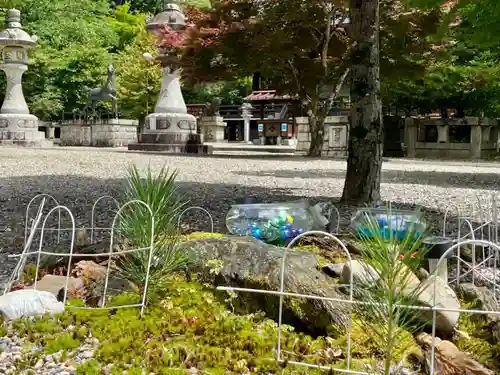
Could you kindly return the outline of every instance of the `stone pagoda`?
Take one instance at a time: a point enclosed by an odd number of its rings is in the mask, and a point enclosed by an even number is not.
[[[19,10],[15,9],[9,9],[6,15],[6,29],[0,33],[0,69],[5,72],[7,84],[4,101],[0,111],[0,145],[14,145],[34,147],[50,146],[52,143],[45,139],[45,133],[38,130],[38,118],[30,113],[28,106],[24,97],[22,86],[22,77],[24,73],[28,68],[28,50],[36,46],[37,36],[31,36],[23,30],[20,22],[21,18],[21,14]]]
[[[163,79],[154,112],[146,117],[144,128],[140,135],[138,143],[128,145],[128,150],[161,151],[173,153],[206,153],[206,148],[202,144],[201,138],[197,131],[196,118],[188,112],[181,90],[180,79],[181,70],[179,64],[180,57],[166,49],[160,49],[158,55],[155,59],[151,54],[145,52],[144,57],[149,60],[159,62],[163,69]],[[178,32],[182,32],[186,28],[185,17],[178,4],[165,1],[163,11],[158,14],[147,22],[148,31],[160,36],[163,28],[167,26]]]

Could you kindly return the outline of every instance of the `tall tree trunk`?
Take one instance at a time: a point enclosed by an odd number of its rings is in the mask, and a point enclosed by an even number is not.
[[[351,27],[354,44],[352,56],[351,81],[351,126],[350,130],[347,169],[342,200],[360,204],[380,201],[380,186],[382,162],[383,136],[382,109],[380,91],[379,35],[379,0],[351,0]]]
[[[313,157],[319,157],[321,156],[324,140],[324,129],[325,117],[317,115],[310,110],[308,113],[308,120],[310,132],[310,145],[308,153],[308,156]]]
[[[252,80],[252,91],[257,91],[261,90],[261,75],[259,72],[255,72],[253,75]]]

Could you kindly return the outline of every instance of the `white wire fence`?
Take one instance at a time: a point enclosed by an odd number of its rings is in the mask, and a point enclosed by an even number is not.
[[[97,232],[109,232],[109,251],[101,253],[82,254],[74,252],[76,230],[75,219],[71,210],[66,206],[61,205],[54,197],[46,194],[40,194],[31,200],[26,210],[25,245],[22,253],[14,256],[19,258],[18,264],[4,293],[8,291],[13,281],[17,280],[28,257],[33,256],[37,257],[35,281],[38,279],[40,260],[42,255],[64,257],[68,259],[64,299],[66,303],[73,259],[80,257],[107,257],[107,269],[103,296],[98,309],[112,309],[138,306],[143,314],[146,306],[150,270],[154,256],[154,239],[155,229],[154,216],[150,207],[142,201],[130,201],[121,206],[115,198],[108,196],[101,197],[93,203],[89,228],[82,228],[89,232],[90,244],[95,243]],[[472,204],[468,207],[451,207],[446,211],[442,225],[442,236],[448,235],[450,223],[454,220],[457,224],[453,240],[453,244],[437,262],[436,270],[451,259],[456,260],[456,275],[450,279],[450,286],[457,286],[464,281],[480,282],[491,286],[495,295],[500,286],[497,275],[499,255],[498,236],[498,201],[496,195],[492,195],[486,202],[478,198],[477,206]],[[340,232],[340,211],[332,204],[329,221],[336,220],[336,226],[332,233],[317,231],[306,232],[293,239],[284,250],[280,270],[280,290],[268,290],[220,286],[216,289],[233,292],[256,293],[279,296],[278,331],[276,347],[276,360],[281,363],[351,374],[370,374],[374,371],[360,371],[352,369],[352,340],[351,336],[352,314],[346,323],[347,343],[345,355],[345,365],[340,368],[289,360],[284,355],[282,345],[284,297],[329,301],[336,304],[350,306],[366,304],[367,302],[355,299],[353,291],[357,287],[353,281],[352,271],[348,284],[334,286],[344,288],[345,298],[331,298],[323,296],[286,292],[285,287],[287,256],[289,251],[299,240],[307,236],[318,236],[331,239],[344,253],[347,265],[351,266],[352,259],[347,247],[337,236]],[[148,253],[147,273],[141,302],[134,305],[108,307],[106,303],[111,266],[113,257],[142,251]],[[146,207],[151,218],[150,245],[142,248],[114,251],[114,244],[117,224],[123,210],[135,205]],[[462,314],[477,314],[500,315],[500,311],[472,310],[442,307],[437,300],[437,283],[433,284],[432,298],[431,306],[403,306],[409,309],[429,312],[432,316],[431,326],[432,344],[430,351],[430,375],[435,373],[436,336],[437,314],[445,312],[452,312]],[[67,253],[43,251],[44,236],[48,233],[55,233],[55,241],[60,244],[64,233],[69,233],[69,243]],[[110,201],[116,210],[111,226],[96,225],[97,209],[104,200]],[[210,226],[210,231],[214,232],[214,221],[212,215],[202,207],[189,207],[181,213],[177,226],[181,225],[183,216],[189,211],[196,210],[208,216]],[[37,213],[33,218],[29,217],[31,206],[38,200],[42,200]],[[39,231],[39,242],[36,251],[31,251],[34,235]],[[47,213],[42,221],[44,207],[49,201],[55,206]],[[472,258],[463,259],[464,253],[467,248],[472,248]],[[47,227],[48,220],[55,217],[56,221],[55,227]],[[66,219],[71,225],[63,225]]]
[[[448,233],[447,229],[450,220],[457,220],[457,225],[452,245],[435,263],[435,269],[439,270],[443,265],[448,273],[447,259],[456,259],[456,275],[449,284],[457,286],[462,282],[467,281],[474,283],[479,280],[488,285],[496,298],[499,287],[497,273],[500,247],[498,245],[498,202],[496,194],[492,194],[490,198],[486,203],[477,197],[477,205],[470,204],[466,207],[450,207],[445,213],[442,226],[442,234],[444,238]],[[280,287],[278,291],[264,289],[242,288],[231,286],[219,286],[217,290],[232,292],[255,293],[279,296],[278,329],[276,348],[276,361],[285,364],[349,374],[373,375],[373,370],[360,371],[352,369],[352,340],[351,336],[352,322],[352,309],[346,325],[346,333],[347,345],[345,349],[345,366],[339,367],[333,365],[327,366],[308,363],[304,361],[291,360],[285,357],[282,349],[283,317],[283,305],[285,297],[328,301],[336,304],[350,306],[374,303],[355,299],[353,295],[353,290],[362,285],[355,285],[353,281],[353,272],[349,273],[348,284],[334,284],[338,288],[343,288],[347,298],[332,298],[316,295],[287,292],[284,287],[286,276],[286,265],[287,253],[300,238],[307,236],[319,236],[330,239],[337,244],[344,254],[346,259],[345,264],[352,270],[352,258],[345,244],[335,234],[319,231],[308,231],[293,239],[284,250],[280,271]],[[432,300],[429,306],[398,306],[407,309],[432,313],[431,328],[432,341],[429,356],[428,371],[430,375],[440,372],[436,360],[437,342],[437,322],[439,313],[450,313],[500,316],[499,309],[491,310],[465,309],[442,306],[437,297],[438,284],[437,279],[427,287],[432,289]],[[464,248],[472,247],[472,254],[469,260],[462,259]],[[386,303],[381,305],[387,307]],[[479,254],[475,251],[479,249]]]
[[[99,307],[71,307],[77,309],[111,309],[133,307],[140,307],[142,315],[146,305],[150,275],[154,254],[155,222],[154,214],[149,206],[142,201],[138,200],[129,201],[122,205],[114,197],[106,195],[99,198],[92,204],[90,226],[77,228],[74,215],[70,208],[61,204],[52,196],[48,194],[39,194],[32,198],[26,207],[24,242],[23,250],[20,254],[8,256],[19,259],[4,290],[4,295],[8,292],[14,283],[20,280],[28,258],[36,256],[34,284],[32,288],[36,289],[40,274],[40,268],[42,256],[53,256],[67,259],[66,281],[64,291],[63,302],[66,303],[68,296],[69,284],[72,274],[72,264],[79,258],[107,258],[107,262],[103,294],[101,298]],[[113,260],[121,256],[139,252],[147,252],[147,261],[145,282],[140,304],[107,307],[106,303]],[[148,246],[134,249],[116,250],[115,246],[116,229],[124,210],[136,205],[144,207],[150,217],[150,238]],[[88,239],[87,246],[95,243],[97,233],[109,233],[109,251],[98,253],[94,252],[90,253],[75,252],[76,230],[85,232]],[[96,220],[98,215],[97,208],[106,200],[112,202],[114,215],[112,223],[107,226],[97,225]],[[180,227],[184,216],[188,211],[198,210],[207,215],[210,222],[210,231],[214,232],[214,223],[212,215],[205,209],[201,207],[187,207],[179,216],[178,226]],[[63,246],[67,246],[67,251],[48,251],[44,250],[44,244],[47,234],[56,234],[53,243],[59,245],[58,250]],[[30,217],[31,209],[40,201],[35,217]],[[48,223],[54,216],[58,217],[54,227],[49,226]],[[45,215],[43,214],[48,202],[54,205]],[[33,243],[37,236],[38,245],[36,250],[31,250]],[[63,245],[63,238],[65,234],[70,243]],[[69,225],[63,224],[69,221]]]

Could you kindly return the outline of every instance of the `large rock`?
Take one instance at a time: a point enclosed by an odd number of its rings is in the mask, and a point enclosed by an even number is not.
[[[460,303],[454,291],[440,278],[433,275],[421,282],[417,276],[405,265],[401,264],[400,272],[396,278],[399,292],[405,297],[409,298],[413,304],[420,306],[431,307],[434,305],[434,281],[436,284],[436,294],[435,307],[442,308],[460,309]],[[452,334],[454,329],[458,322],[459,316],[459,312],[444,311],[438,310],[436,313],[436,327],[437,331],[446,335]],[[431,325],[433,317],[432,311],[420,311],[414,310],[417,318],[423,325]]]
[[[193,268],[205,282],[213,282],[217,285],[272,290],[279,290],[280,284],[280,270],[284,249],[267,244],[248,237],[229,237],[219,239],[213,238],[187,241],[181,244],[181,248],[197,260],[196,264]],[[286,257],[284,288],[286,292],[344,299],[344,295],[337,291],[332,284],[330,279],[317,269],[318,261],[314,254],[289,250]],[[307,330],[322,333],[332,324],[345,324],[349,305],[341,303],[315,299],[285,298],[284,321]],[[270,318],[277,318],[279,296],[246,292],[238,292],[238,304],[238,309],[255,311],[264,310]]]
[[[106,302],[112,297],[118,296],[124,293],[129,292],[137,292],[139,291],[138,287],[131,282],[120,277],[116,275],[111,274],[108,279],[108,284],[106,292]],[[104,297],[105,281],[105,277],[95,282],[90,283],[87,288],[88,288],[87,303],[97,306],[101,306],[103,295]]]
[[[459,374],[482,375],[494,375],[494,371],[488,369],[475,360],[469,355],[461,351],[451,342],[436,337],[434,338],[435,352],[435,374],[452,375]],[[416,337],[416,341],[427,351],[427,357],[429,358],[433,341],[433,337],[426,333],[421,333]]]
[[[476,286],[471,283],[463,283],[458,286],[457,291],[458,295],[462,297],[466,302],[473,303],[475,308],[481,309],[487,311],[497,311],[499,306],[496,300],[494,292],[490,290],[486,287]],[[491,320],[499,320],[500,316],[492,314],[487,314]]]
[[[439,276],[431,275],[428,279],[423,282],[418,291],[417,302],[420,305],[430,307],[434,306],[434,283],[435,285],[435,306],[439,308],[460,309],[460,303],[455,293]],[[460,312],[438,310],[436,313],[436,330],[447,335],[451,335],[458,322]],[[423,324],[432,324],[433,315],[432,311],[423,311],[417,315]]]
[[[79,278],[54,275],[45,275],[42,279],[37,282],[36,286],[36,290],[49,292],[56,296],[60,295],[61,289],[64,292],[66,285],[67,280],[68,282],[68,295],[78,294],[78,291],[84,288],[84,284],[83,280]]]

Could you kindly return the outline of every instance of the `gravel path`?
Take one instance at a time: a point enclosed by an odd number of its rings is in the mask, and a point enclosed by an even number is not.
[[[286,201],[307,197],[319,200],[337,199],[342,192],[346,161],[254,156],[235,157],[231,156],[209,157],[174,156],[156,154],[132,153],[123,149],[57,148],[45,150],[0,148],[0,260],[0,281],[7,270],[5,254],[18,251],[22,245],[25,210],[30,198],[40,193],[51,193],[59,202],[71,208],[76,217],[77,227],[90,226],[91,210],[94,200],[106,194],[119,198],[128,165],[133,163],[142,169],[149,165],[158,170],[163,166],[177,169],[179,186],[194,205],[206,208],[214,217],[216,230],[225,230],[224,217],[230,205],[248,198],[263,202]],[[443,211],[455,205],[464,206],[471,203],[477,205],[478,196],[485,212],[491,214],[490,194],[500,188],[500,163],[449,162],[393,159],[384,163],[382,199],[406,206],[423,205],[431,211]],[[184,221],[197,230],[209,230],[209,222],[199,212],[191,211]],[[108,201],[99,206],[97,224],[109,226],[109,221],[103,222],[108,217],[102,212]],[[346,221],[351,216],[353,208],[339,207]]]
[[[163,166],[177,169],[179,187],[191,201],[192,205],[204,207],[213,214],[216,230],[225,231],[224,216],[230,206],[247,198],[262,202],[287,201],[308,197],[316,201],[322,201],[339,198],[342,192],[346,161],[256,156],[241,156],[195,157],[132,153],[122,149],[58,148],[43,150],[0,148],[0,284],[5,282],[15,263],[6,255],[19,252],[23,243],[25,210],[30,199],[37,194],[48,193],[54,196],[60,204],[66,204],[75,215],[77,227],[90,227],[92,205],[96,199],[104,195],[120,198],[127,167],[132,162],[142,169],[149,165],[158,170]],[[472,203],[476,207],[474,215],[478,216],[478,200],[488,216],[493,212],[489,197],[500,188],[500,164],[492,163],[423,161],[419,160],[390,160],[384,163],[382,198],[403,207],[425,206],[427,215],[437,226],[445,210],[455,205],[466,207]],[[209,224],[205,216],[192,211],[184,220],[192,230],[209,230]],[[96,226],[110,226],[109,215],[102,209],[98,210]],[[339,206],[343,224],[347,223],[355,208]],[[74,369],[69,366],[42,373],[74,374]],[[0,338],[0,346],[11,346],[16,350],[10,350],[15,357],[18,343],[7,342]],[[69,222],[65,219],[62,227],[68,227]]]

